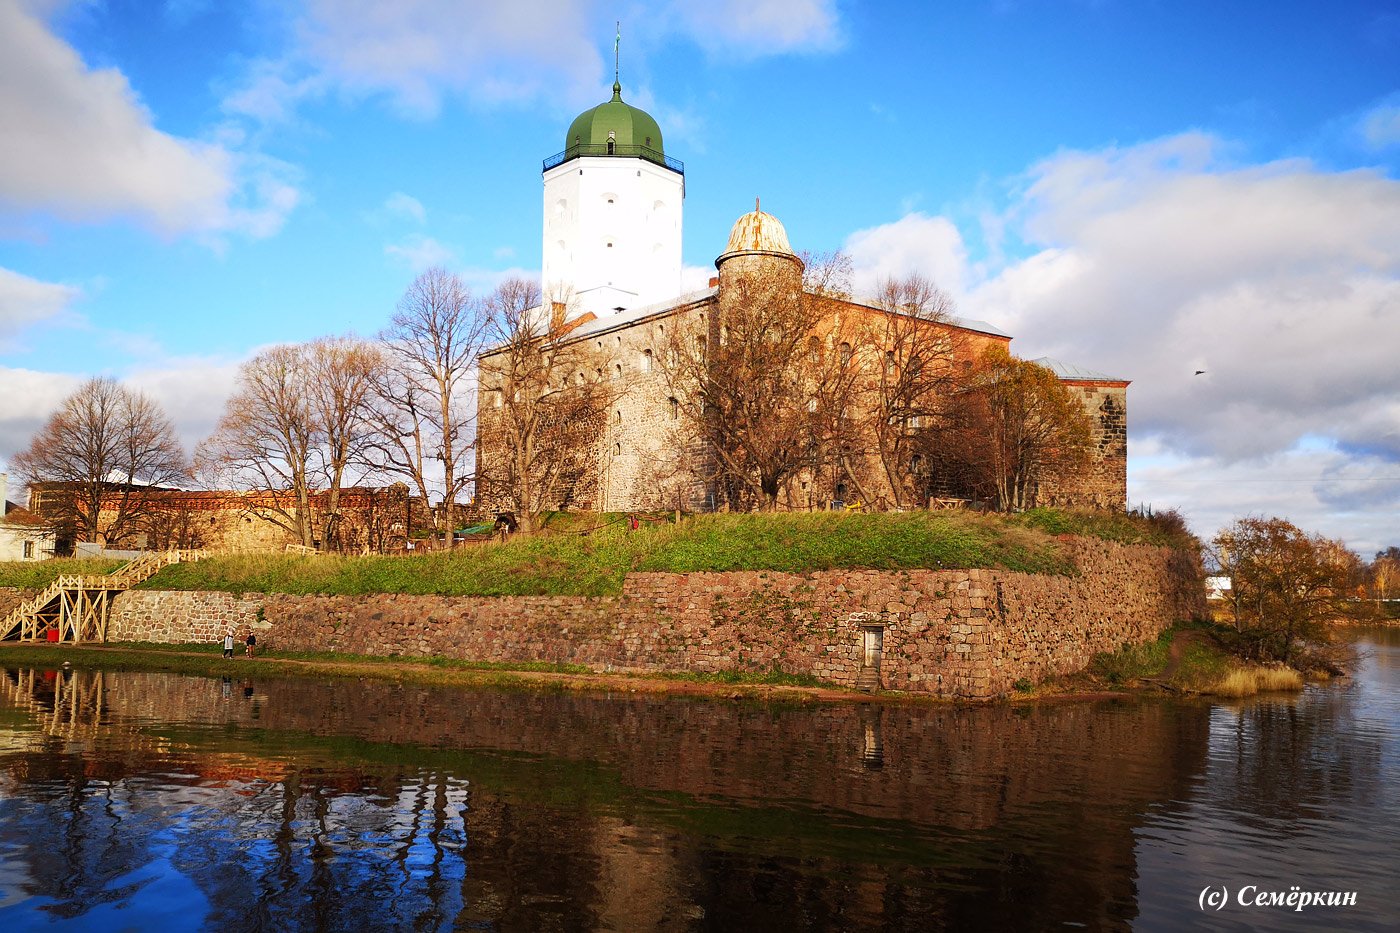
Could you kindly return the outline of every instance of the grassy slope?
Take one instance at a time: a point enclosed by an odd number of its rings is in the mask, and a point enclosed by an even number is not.
[[[119,559],[97,558],[58,558],[42,561],[0,562],[0,586],[42,589],[61,575],[79,574],[90,575],[103,575],[111,572],[126,562]]]
[[[1044,509],[1013,517],[954,512],[918,512],[893,514],[818,513],[695,516],[677,525],[665,521],[647,522],[635,533],[608,516],[562,515],[549,522],[543,534],[459,550],[413,556],[231,555],[166,568],[142,588],[260,592],[359,594],[381,592],[457,595],[567,594],[604,595],[620,593],[625,575],[633,570],[683,572],[746,570],[805,572],[828,569],[999,568],[1038,573],[1071,573],[1073,568],[1059,551],[1053,536],[1060,533],[1095,534],[1117,541],[1166,543],[1151,523],[1121,516],[1077,516]],[[57,562],[23,565],[0,564],[0,585],[41,586],[31,571]]]

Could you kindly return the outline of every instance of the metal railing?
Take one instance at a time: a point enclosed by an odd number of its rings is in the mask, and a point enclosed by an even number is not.
[[[659,165],[683,175],[685,166],[682,161],[665,155],[661,152],[646,146],[603,143],[601,144],[578,144],[545,159],[543,163],[543,170],[547,171],[570,160],[582,157],[622,157],[641,158]]]

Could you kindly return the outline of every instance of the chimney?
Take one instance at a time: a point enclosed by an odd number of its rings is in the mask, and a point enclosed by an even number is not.
[[[550,328],[551,332],[557,330],[565,323],[566,311],[566,304],[563,302],[555,301],[551,303]]]
[[[709,278],[708,287],[717,287],[719,283],[719,279],[716,275]]]

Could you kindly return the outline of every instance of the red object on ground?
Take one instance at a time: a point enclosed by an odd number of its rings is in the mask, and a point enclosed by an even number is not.
[[[46,632],[47,641],[52,642],[58,642],[60,639],[60,632],[55,629],[51,629]]]

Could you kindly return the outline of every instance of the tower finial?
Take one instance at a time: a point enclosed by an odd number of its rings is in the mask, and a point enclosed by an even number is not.
[[[761,212],[760,203],[760,198],[756,196],[755,201],[755,212]]]
[[[620,84],[620,21],[616,21],[616,27],[615,50],[615,83]]]

